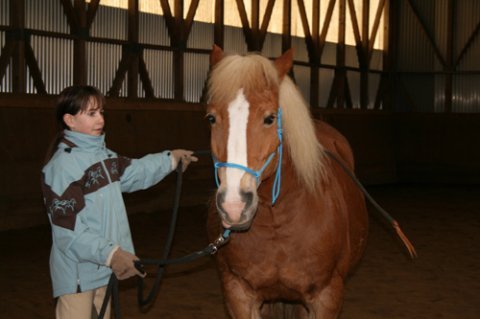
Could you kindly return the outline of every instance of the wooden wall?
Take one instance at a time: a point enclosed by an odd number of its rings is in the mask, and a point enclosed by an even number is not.
[[[349,139],[356,157],[357,175],[366,185],[398,182],[447,183],[480,183],[480,152],[477,141],[480,134],[480,114],[434,114],[371,112],[345,112],[325,110],[314,115],[323,119],[338,129]],[[0,172],[2,176],[0,184],[0,230],[27,227],[47,223],[40,192],[40,173],[46,149],[56,131],[53,108],[54,96],[15,95],[0,98]],[[134,157],[171,148],[184,148],[196,150],[209,150],[209,130],[204,118],[203,106],[195,104],[129,99],[109,98],[107,103],[107,146],[123,155]],[[192,166],[186,175],[186,187],[190,189],[182,198],[182,205],[196,205],[204,203],[215,187],[210,157],[201,157],[201,162]],[[173,173],[163,182],[149,190],[126,196],[129,212],[150,211],[171,207],[175,178]]]

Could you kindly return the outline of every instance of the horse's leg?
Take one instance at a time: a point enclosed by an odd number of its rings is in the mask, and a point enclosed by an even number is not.
[[[232,319],[260,319],[261,317],[260,313],[261,301],[259,300],[254,292],[246,283],[234,276],[230,275],[231,276],[224,276],[224,296],[227,309]]]
[[[337,274],[331,279],[330,283],[309,300],[307,300],[306,304],[309,311],[308,319],[333,319],[337,318],[340,312],[343,299],[344,287],[343,278]]]

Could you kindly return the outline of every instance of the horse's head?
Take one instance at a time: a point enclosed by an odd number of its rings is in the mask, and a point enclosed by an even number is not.
[[[279,156],[278,148],[281,143],[279,136],[279,84],[292,65],[292,52],[289,51],[273,62],[258,55],[237,56],[239,55],[224,56],[220,47],[214,46],[211,56],[212,68],[209,80],[209,100],[206,117],[211,126],[211,147],[216,166],[218,188],[216,196],[216,205],[224,227],[239,230],[249,228],[257,210],[258,200],[257,188],[264,180],[273,176],[277,167]]]

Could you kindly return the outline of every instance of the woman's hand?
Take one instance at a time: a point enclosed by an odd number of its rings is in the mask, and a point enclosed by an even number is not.
[[[123,280],[131,277],[137,275],[141,277],[145,277],[147,273],[141,273],[135,266],[135,261],[139,261],[138,257],[130,253],[119,248],[112,256],[111,264],[111,268],[118,280]]]
[[[179,162],[182,161],[182,168],[184,173],[187,168],[188,166],[191,162],[197,162],[198,158],[194,156],[193,155],[193,151],[180,149],[176,149],[171,151],[174,161],[174,170],[177,167]]]

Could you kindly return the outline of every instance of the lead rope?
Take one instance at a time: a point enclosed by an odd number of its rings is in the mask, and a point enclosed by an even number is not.
[[[407,249],[412,259],[418,256],[413,245],[404,233],[401,228],[398,222],[386,211],[377,203],[347,166],[334,155],[334,154],[327,150],[324,152],[332,159],[341,166],[341,167],[352,179],[361,190],[373,206],[383,215],[385,219],[390,222],[395,231],[397,235],[401,240]]]
[[[144,271],[144,265],[155,265],[158,267],[154,284],[148,294],[147,298],[144,298],[144,279],[139,277],[137,283],[137,302],[140,307],[144,307],[153,301],[158,293],[159,287],[164,271],[166,265],[186,263],[192,261],[201,257],[215,254],[221,246],[225,245],[229,240],[230,230],[226,230],[213,242],[203,249],[182,257],[174,259],[167,259],[170,253],[177,219],[183,178],[182,162],[180,161],[177,167],[177,182],[169,230],[161,259],[143,259],[135,262],[135,266],[140,272]],[[111,296],[112,298],[112,308],[116,319],[121,319],[121,310],[120,312],[118,281],[114,273],[112,273],[107,286],[106,292],[98,318],[103,319]],[[210,154],[210,151],[196,151],[195,155],[201,155]]]

